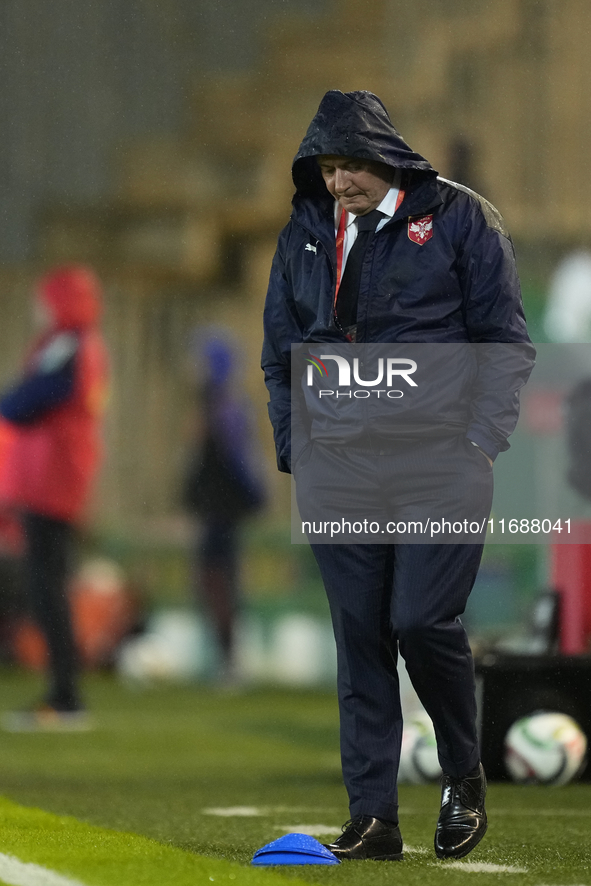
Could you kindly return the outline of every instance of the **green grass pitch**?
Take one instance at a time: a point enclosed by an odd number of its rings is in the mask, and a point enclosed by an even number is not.
[[[231,695],[194,687],[157,687],[139,691],[120,686],[110,678],[94,677],[87,679],[87,696],[98,727],[87,734],[0,735],[0,794],[0,851],[79,879],[88,886],[117,886],[226,883],[249,884],[313,883],[418,886],[503,883],[509,886],[591,886],[591,785],[581,783],[557,789],[493,784],[489,791],[489,832],[480,846],[462,863],[438,862],[431,848],[439,798],[438,786],[401,787],[401,829],[409,849],[403,863],[355,862],[332,867],[300,866],[261,869],[248,866],[254,850],[290,830],[327,828],[327,840],[349,815],[340,776],[336,699],[331,693],[262,689]],[[35,699],[39,688],[36,679],[4,670],[0,680],[0,710],[22,706]],[[235,814],[210,814],[217,809]]]

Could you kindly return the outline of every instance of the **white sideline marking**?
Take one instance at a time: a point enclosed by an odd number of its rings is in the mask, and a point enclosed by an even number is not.
[[[255,807],[237,806],[235,807],[215,807],[203,809],[203,814],[225,817],[253,817],[266,815],[268,811]]]
[[[509,815],[528,816],[591,816],[591,809],[579,809],[575,808],[567,809],[536,809],[526,810],[514,808],[509,809],[495,807],[494,810],[495,815],[504,816]]]
[[[26,863],[13,856],[0,853],[0,879],[9,886],[85,886],[82,882],[62,875],[33,863]]]
[[[490,863],[469,862],[457,861],[445,862],[444,865],[432,865],[442,868],[451,868],[471,873],[527,873],[528,869],[526,868],[508,865],[501,865]]]
[[[331,807],[281,806],[258,807],[246,806],[235,806],[233,807],[209,807],[201,810],[202,814],[226,817],[230,817],[234,816],[241,817],[267,816],[282,813],[311,813],[315,814],[327,812],[336,814],[339,810]]]
[[[286,833],[300,833],[311,836],[324,835],[340,835],[342,832],[342,828],[338,827],[319,824],[315,825],[298,824],[296,825],[287,825],[275,826],[275,830],[280,830]]]

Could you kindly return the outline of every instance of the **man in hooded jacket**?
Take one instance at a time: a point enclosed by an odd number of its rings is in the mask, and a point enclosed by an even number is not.
[[[292,435],[291,346],[295,343],[510,343],[521,348],[502,363],[490,359],[479,366],[479,396],[462,430],[434,438],[430,428],[419,440],[389,440],[381,463],[394,477],[418,450],[416,465],[452,456],[460,474],[492,496],[492,461],[506,448],[518,415],[518,393],[532,369],[534,352],[526,331],[512,244],[502,218],[490,203],[461,185],[441,179],[424,158],[411,150],[394,128],[381,101],[370,92],[326,93],[293,162],[292,174],[296,188],[291,219],[281,233],[273,263],[265,309],[265,338],[262,363],[270,396],[269,413],[273,425],[279,470],[296,474],[296,486],[303,482],[311,433]],[[330,849],[341,859],[402,859],[402,841],[398,825],[397,775],[402,727],[396,660],[399,649],[416,690],[434,725],[443,775],[441,808],[434,840],[438,857],[463,857],[475,847],[486,831],[485,780],[478,744],[473,662],[466,634],[460,620],[480,564],[482,544],[396,544],[312,544],[330,604],[337,648],[342,767],[352,817]],[[381,213],[351,280],[345,286],[347,266],[363,224],[377,209]]]
[[[101,286],[94,273],[86,267],[73,265],[53,269],[38,281],[35,308],[41,331],[29,349],[22,376],[0,399],[0,416],[13,427],[13,438],[0,474],[0,500],[14,508],[21,517],[26,539],[26,554],[29,597],[35,619],[48,644],[49,686],[43,702],[29,711],[15,712],[6,719],[5,726],[14,731],[87,728],[87,719],[79,696],[77,658],[67,588],[75,527],[83,517],[102,454],[101,428],[107,390],[108,358],[99,325],[102,309]]]

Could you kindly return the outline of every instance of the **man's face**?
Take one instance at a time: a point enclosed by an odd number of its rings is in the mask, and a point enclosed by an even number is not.
[[[376,208],[381,202],[392,185],[393,169],[385,164],[373,161],[337,155],[320,155],[317,160],[328,191],[340,204],[344,209],[355,215],[364,215]]]

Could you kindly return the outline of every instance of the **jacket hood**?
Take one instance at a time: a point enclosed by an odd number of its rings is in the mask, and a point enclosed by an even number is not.
[[[97,277],[88,267],[72,265],[55,269],[40,279],[38,286],[38,297],[51,310],[54,328],[66,329],[85,328],[96,324],[100,316],[102,308],[101,299],[101,287]]]
[[[398,168],[422,172],[434,176],[438,175],[428,161],[410,148],[394,127],[386,110],[380,99],[369,91],[342,92],[338,90],[331,90],[325,94],[293,161],[292,174],[297,193],[303,196],[326,196],[327,191],[315,158],[323,153],[361,158],[380,162]]]

